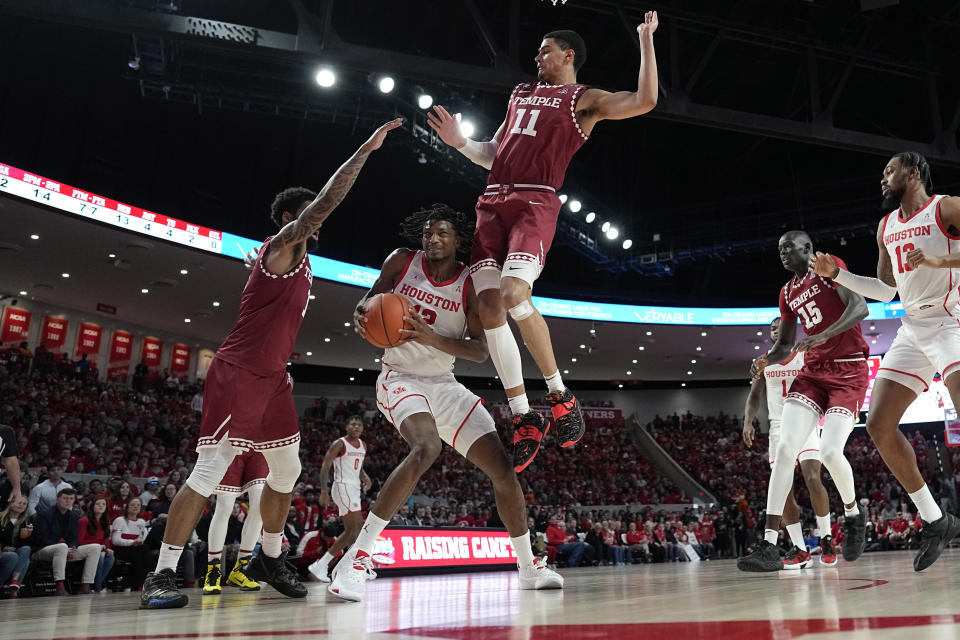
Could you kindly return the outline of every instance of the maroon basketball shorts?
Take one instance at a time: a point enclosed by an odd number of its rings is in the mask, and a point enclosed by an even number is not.
[[[252,486],[265,483],[269,470],[266,460],[263,454],[251,449],[235,457],[220,483],[216,488],[215,493],[238,494],[245,492]]]
[[[298,444],[300,439],[298,421],[287,373],[283,370],[269,376],[260,376],[215,357],[212,362],[205,382],[204,399],[197,450],[207,447],[216,447],[226,438],[240,452],[251,450],[262,451]]]
[[[498,288],[501,276],[515,277],[524,280],[532,287],[541,272],[554,237],[561,203],[555,192],[545,186],[535,189],[514,191],[510,187],[488,191],[478,199],[476,210],[477,221],[471,249],[470,272],[476,291]]]
[[[856,421],[868,386],[869,376],[869,368],[863,356],[844,359],[807,363],[792,384],[787,399],[799,401],[808,406],[822,416],[827,413],[840,413],[852,416]]]

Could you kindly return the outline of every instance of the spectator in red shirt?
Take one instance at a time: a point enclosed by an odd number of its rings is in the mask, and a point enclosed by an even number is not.
[[[124,517],[126,510],[126,506],[131,496],[131,489],[128,484],[119,480],[111,481],[110,496],[107,502],[107,513],[111,522],[117,518]]]
[[[650,562],[650,555],[649,544],[651,540],[649,535],[646,530],[642,528],[638,528],[636,522],[631,522],[626,533],[626,541],[635,559],[638,554],[644,559],[644,562]]]
[[[81,546],[89,544],[100,544],[101,552],[92,589],[96,593],[103,589],[105,580],[115,563],[115,557],[110,543],[111,525],[107,515],[107,500],[103,497],[97,497],[88,504],[86,510],[86,515],[79,520],[78,544]]]
[[[454,522],[454,525],[460,527],[471,527],[475,526],[475,518],[469,514],[466,504],[464,504],[459,507],[457,516]]]
[[[559,516],[555,516],[552,520],[546,531],[547,544],[556,547],[557,554],[565,554],[567,557],[567,564],[571,567],[578,567],[583,554],[585,545],[584,542],[579,540],[575,534],[568,533],[563,526],[563,519]]]

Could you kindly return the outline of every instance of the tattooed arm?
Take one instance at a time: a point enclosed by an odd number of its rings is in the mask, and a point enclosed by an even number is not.
[[[325,220],[342,201],[351,188],[370,153],[380,148],[388,132],[400,126],[403,121],[399,118],[380,126],[374,133],[334,174],[315,198],[296,219],[285,225],[271,241],[265,260],[267,270],[277,275],[285,273],[302,257],[305,250],[305,241],[317,232]]]

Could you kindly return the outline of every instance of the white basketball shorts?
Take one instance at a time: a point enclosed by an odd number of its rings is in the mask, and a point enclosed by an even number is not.
[[[427,413],[433,417],[440,438],[465,457],[471,445],[483,435],[496,432],[494,421],[482,404],[482,400],[457,381],[451,373],[438,376],[425,377],[384,369],[377,380],[377,400],[379,409],[398,429],[405,419],[416,413]]]
[[[890,348],[881,361],[877,377],[889,379],[915,391],[918,395],[927,389],[935,373],[939,372],[944,379],[956,370],[960,362],[960,319],[948,316],[935,316],[927,318],[902,317],[901,326]]]
[[[331,498],[338,508],[338,515],[342,517],[347,514],[353,512],[357,512],[361,510],[361,487],[358,485],[354,485],[341,482],[333,482],[330,491]]]
[[[798,456],[798,463],[807,460],[812,460],[821,461],[819,449],[820,443],[820,427],[815,427],[808,438],[805,442]],[[771,420],[770,425],[768,455],[769,462],[772,465],[775,459],[775,454],[779,443],[781,427],[781,420]]]

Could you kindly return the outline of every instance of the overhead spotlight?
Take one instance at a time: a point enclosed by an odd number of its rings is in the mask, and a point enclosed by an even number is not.
[[[624,385],[621,383],[622,384],[618,384],[618,388],[622,389]]]
[[[329,337],[325,337],[327,338],[324,338],[324,342],[327,343],[331,342],[331,339]]]
[[[760,347],[759,345],[755,345],[754,349],[759,351]]]
[[[70,276],[70,274],[66,272],[65,272],[60,275],[64,278],[69,278]]]
[[[640,351],[644,351],[645,349],[645,347],[641,345],[641,346],[638,347],[639,352]]]
[[[696,348],[696,352],[697,350],[698,352],[702,351],[702,347],[701,346],[697,346]]]
[[[180,269],[180,274],[183,275],[188,275],[189,271],[185,268],[181,268],[183,269]]]
[[[420,152],[417,160],[419,164],[423,165],[427,164],[427,159],[425,153],[421,152]]]
[[[637,359],[633,359],[632,362],[633,364],[637,364]]]
[[[632,375],[632,371],[628,370],[626,371],[626,375]]]
[[[308,297],[309,300],[313,300],[317,297],[313,294],[310,294]]]
[[[475,127],[472,122],[464,118],[463,117],[462,113],[456,113],[454,116],[459,124],[462,135],[468,138],[471,138],[475,132]]]
[[[605,221],[601,226],[601,230],[604,234],[605,233],[610,229],[611,225],[610,221]]]
[[[596,218],[596,216],[595,212],[590,212],[586,215],[585,219],[588,224],[593,222]]]
[[[619,230],[615,227],[611,227],[607,230],[606,235],[608,239],[613,240],[617,238],[619,234]]]
[[[580,344],[579,347],[581,349],[585,349],[586,347],[586,345],[584,344]]]
[[[697,362],[697,360],[695,359],[691,359],[691,364],[696,364]]]
[[[625,251],[631,248],[633,243],[631,239],[627,239],[622,242],[622,247]]]
[[[653,334],[653,332],[648,330],[647,332],[646,330],[646,335],[648,336],[652,336]]]
[[[756,335],[758,336],[762,336],[763,335],[762,331],[757,331]]]
[[[212,304],[213,307],[219,307],[221,303],[218,301],[213,301]]]
[[[353,382],[355,379],[355,378],[351,376],[349,379],[349,381]]]
[[[35,234],[31,234],[30,237],[30,239],[34,240],[38,240],[39,239],[39,235]]]
[[[392,92],[395,87],[395,83],[394,79],[390,76],[384,76],[379,79],[377,86],[380,92],[384,94],[388,94]]]
[[[191,321],[191,319],[189,318],[184,318],[184,322],[186,323],[190,323]]]
[[[312,356],[312,351],[307,351],[305,355],[308,357]]]
[[[558,198],[563,205],[567,202],[568,198],[569,197],[565,194],[559,194]]]
[[[28,292],[24,290],[20,290],[22,291],[19,291],[19,295],[21,296],[25,296],[29,293]]]
[[[577,358],[576,357],[572,357],[571,360],[571,362],[577,362]]]
[[[576,213],[580,211],[582,207],[582,203],[578,200],[574,199],[575,200],[570,200],[568,206],[571,212]]]
[[[706,331],[702,331],[701,334],[702,337],[706,337],[707,336],[707,332]]]
[[[117,257],[115,253],[111,253],[107,255],[109,259],[114,259]]]
[[[687,371],[687,375],[691,375],[694,373],[691,371]]]
[[[871,323],[869,329],[872,331],[876,330],[875,329],[875,324]]]
[[[686,387],[686,383],[681,383],[681,387]]]
[[[142,294],[146,294],[149,293],[149,289],[147,288],[142,288],[141,291]]]
[[[318,85],[325,88],[332,87],[336,81],[336,77],[333,71],[327,67],[322,67],[317,72],[315,78]]]
[[[351,323],[349,322],[344,322],[344,326],[347,327],[351,327]]]
[[[127,64],[130,69],[134,71],[139,71],[141,67],[141,58],[138,56],[134,56],[129,59]]]
[[[417,102],[419,108],[425,110],[430,108],[433,104],[433,97],[429,94],[425,93],[421,93],[418,97]]]

